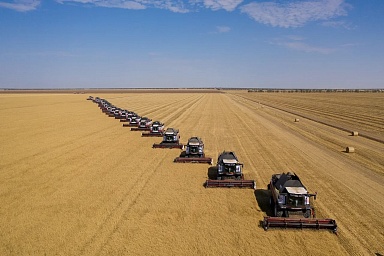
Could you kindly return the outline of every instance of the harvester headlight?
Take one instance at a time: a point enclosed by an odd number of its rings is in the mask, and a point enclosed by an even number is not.
[[[186,149],[186,154],[189,154],[190,150],[188,146]]]
[[[199,153],[203,153],[203,151],[202,147],[199,147],[198,149]]]
[[[278,203],[281,204],[285,204],[285,196],[283,195],[279,195],[278,199]]]
[[[219,173],[223,173],[223,166],[221,165],[218,166],[218,171]]]
[[[173,136],[174,141],[178,140],[177,139],[177,136]]]
[[[242,166],[238,165],[237,164],[235,172],[237,173],[241,173],[241,167]]]
[[[307,196],[305,196],[305,204],[308,205],[309,203],[309,197]]]

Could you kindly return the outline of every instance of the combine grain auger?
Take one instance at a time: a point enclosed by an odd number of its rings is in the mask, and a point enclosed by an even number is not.
[[[204,185],[207,188],[223,187],[228,188],[236,187],[237,188],[247,188],[256,189],[256,182],[253,180],[245,180],[242,170],[243,164],[239,162],[237,157],[234,152],[228,151],[224,151],[219,155],[217,163],[215,176],[207,180]]]
[[[204,144],[200,137],[191,137],[188,141],[188,142],[185,148],[186,150],[178,157],[174,159],[174,162],[179,163],[207,163],[211,165],[212,163],[212,158],[206,157],[205,158],[204,148]]]
[[[161,143],[157,144],[153,144],[153,148],[170,148],[168,149],[177,148],[182,149],[184,145],[180,144],[179,139],[180,139],[179,130],[171,128],[167,128],[163,135],[163,140]]]
[[[336,233],[337,229],[336,221],[332,219],[316,219],[314,207],[311,203],[310,199],[312,196],[315,200],[318,193],[310,194],[297,175],[289,172],[287,173],[277,174],[273,174],[268,188],[271,193],[270,204],[273,211],[273,217],[264,217],[263,226],[266,231],[270,227],[293,228],[305,228],[326,229],[330,229]]]
[[[149,128],[149,132],[147,133],[142,133],[142,137],[163,137],[164,129],[164,124],[159,121],[156,121],[152,123]]]

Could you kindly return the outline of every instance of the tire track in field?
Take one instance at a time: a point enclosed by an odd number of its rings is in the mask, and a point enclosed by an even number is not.
[[[318,116],[323,117],[330,119],[338,120],[342,119],[352,126],[356,126],[356,122],[362,124],[371,128],[375,127],[382,131],[383,127],[384,120],[381,116],[379,112],[375,115],[371,115],[365,114],[367,111],[367,106],[360,106],[355,105],[355,107],[359,109],[357,112],[353,112],[338,102],[337,103],[327,100],[320,101],[320,103],[315,106],[307,104],[308,98],[306,103],[301,101],[304,100],[300,97],[298,98],[290,97],[282,99],[278,97],[278,99],[269,99],[274,105],[283,107],[284,108],[296,109],[302,112],[309,112],[309,114],[314,113]],[[316,100],[313,97],[308,99],[311,100]],[[247,96],[243,96],[249,99],[252,98]],[[321,104],[321,108],[317,107]],[[339,111],[335,111],[336,108]],[[370,109],[373,111],[376,109]],[[288,99],[293,99],[293,101]]]
[[[320,129],[317,126],[318,122],[307,122],[305,126],[299,126],[295,123],[292,122],[294,115],[290,116],[280,114],[287,112],[271,108],[271,110],[275,113],[275,119],[279,118],[280,121],[273,121],[277,125],[283,125],[290,128],[292,132],[295,131],[297,135],[306,137],[312,144],[312,141],[316,141],[317,145],[322,144],[324,147],[334,151],[340,152],[340,149],[345,148],[345,145],[353,145],[354,147],[360,149],[357,156],[359,157],[358,161],[362,164],[378,173],[384,173],[383,164],[384,163],[382,158],[380,148],[383,145],[377,145],[375,141],[370,141],[362,140],[357,137],[346,136],[344,137],[330,136],[330,129],[334,129],[333,127],[325,126]],[[254,101],[249,101],[243,98],[240,102],[247,106],[253,106]],[[351,157],[346,154],[342,155],[346,158]],[[242,98],[236,98],[240,100]],[[321,144],[319,138],[321,140]]]
[[[12,162],[5,164],[0,164],[0,168],[6,169],[19,163],[24,163],[36,158],[41,157],[52,154],[56,151],[62,154],[54,154],[59,156],[57,158],[68,153],[73,150],[81,148],[88,144],[88,139],[104,132],[105,132],[105,129],[113,129],[116,125],[112,123],[106,127],[99,128],[97,131],[91,132],[79,137],[74,138],[61,143],[56,144],[54,149],[50,148],[47,148],[35,154],[19,158]],[[38,164],[40,165],[43,164],[47,164],[55,158],[49,158],[45,161]],[[20,173],[12,173],[16,176],[20,175]],[[69,148],[65,151],[62,149]],[[97,107],[96,111],[100,110]],[[11,178],[13,177],[8,177]]]
[[[377,212],[373,213],[370,211],[362,213],[365,209],[377,209],[377,204],[382,205],[378,202],[374,202],[366,191],[368,187],[372,187],[372,183],[383,178],[379,175],[367,174],[375,176],[368,180],[361,177],[360,172],[365,172],[362,170],[356,173],[350,174],[348,176],[355,176],[354,180],[360,184],[356,184],[340,183],[339,181],[346,178],[342,172],[341,176],[334,172],[330,173],[322,171],[314,173],[306,170],[305,178],[315,184],[322,189],[327,197],[322,201],[316,203],[317,211],[322,217],[331,217],[335,216],[339,226],[339,236],[342,241],[343,248],[351,254],[356,253],[356,251],[363,251],[367,250],[367,244],[372,243],[376,238],[381,236],[379,230],[381,230],[380,226],[375,227],[375,229],[369,228],[356,222],[362,215],[371,220],[375,220],[374,223],[380,222],[380,217],[378,217]],[[321,154],[316,154],[315,158],[310,154],[303,152],[315,152],[310,145],[304,148],[296,146],[305,156],[311,160],[312,169],[315,170],[327,163],[327,166],[334,165],[336,169],[342,170],[347,165],[350,170],[357,169],[361,167],[352,163],[346,164],[335,158],[334,154],[328,153],[321,148]],[[375,188],[372,188],[370,193],[375,195]],[[345,198],[350,199],[346,205]],[[347,212],[349,217],[343,218]],[[377,243],[375,247],[381,249]],[[364,188],[360,192],[358,188]],[[362,232],[365,235],[357,235]],[[358,245],[353,241],[359,241]],[[334,199],[329,202],[328,198]],[[377,183],[376,187],[381,185]],[[382,210],[380,216],[384,213]],[[327,170],[326,166],[324,169]]]
[[[353,131],[347,128],[327,122],[319,120],[320,119],[310,117],[306,115],[299,113],[283,108],[263,102],[262,104],[271,108],[273,108],[291,114],[319,123],[325,125],[344,131],[351,133]],[[373,140],[377,142],[384,143],[384,140],[379,138],[375,136],[373,136],[363,132],[364,133],[359,133],[359,136],[364,137],[368,139]],[[240,95],[236,95],[239,97],[250,100],[251,101],[258,102],[260,102]]]
[[[286,164],[295,153],[290,151],[290,148],[286,148],[286,145],[282,145],[283,150],[276,151],[276,140],[278,140],[281,134],[272,135],[280,129],[267,118],[260,116],[260,113],[256,113],[232,99],[229,95],[225,105],[230,107],[222,107],[226,114],[225,120],[231,134],[234,149],[239,151],[239,160],[244,159],[248,165],[245,165],[244,172],[246,179],[255,178],[257,185],[257,189],[252,197],[253,201],[257,206],[254,214],[255,218],[255,224],[262,220],[268,211],[269,205],[265,199],[268,194],[266,187],[272,173],[277,173],[282,170],[288,172]],[[275,239],[268,238],[270,242],[265,245],[275,246],[276,250],[283,250],[284,246],[273,244],[278,243],[278,239],[288,239],[288,243],[299,248],[303,246],[300,242],[290,239],[289,235],[283,234],[287,231],[281,231],[275,230],[278,234],[279,238]],[[321,233],[315,234],[308,230],[295,232],[295,236],[299,241],[310,237],[316,240]],[[340,246],[337,246],[337,242],[332,240],[327,240],[326,244],[334,247],[333,252],[338,254],[344,249]],[[255,233],[263,234],[260,232],[266,232],[260,227],[255,227]],[[334,234],[325,233],[325,237],[334,238]],[[271,237],[272,234],[266,234]],[[246,175],[249,171],[250,175]],[[286,154],[284,158],[281,157]]]
[[[204,96],[205,95],[199,95],[197,98],[192,101],[187,102],[189,103],[184,104],[180,107],[175,110],[176,106],[174,105],[170,106],[169,109],[164,111],[162,117],[160,117],[160,118],[165,125],[171,128],[174,122],[175,121],[182,116],[185,116],[185,113],[192,110],[194,106],[198,105],[202,100]]]
[[[103,249],[110,241],[114,233],[116,233],[119,227],[126,217],[144,190],[146,189],[149,182],[153,177],[159,166],[163,163],[166,158],[166,153],[160,159],[158,158],[154,159],[149,166],[152,170],[148,172],[143,172],[140,176],[136,176],[134,186],[129,189],[121,198],[117,204],[105,218],[105,219],[94,234],[82,247],[79,252],[79,254],[84,255],[99,255]],[[154,162],[157,160],[156,165]]]
[[[178,104],[182,102],[189,101],[195,97],[196,96],[186,96],[180,99],[175,100],[170,102],[168,101],[164,103],[160,103],[155,101],[151,101],[153,97],[157,96],[153,94],[149,94],[148,100],[147,104],[150,103],[150,105],[146,105],[142,106],[142,102],[140,102],[141,105],[135,112],[142,116],[148,116],[155,113],[162,111],[167,108],[171,107],[173,105]],[[124,108],[125,102],[122,102],[121,107]],[[140,111],[141,113],[137,112]]]

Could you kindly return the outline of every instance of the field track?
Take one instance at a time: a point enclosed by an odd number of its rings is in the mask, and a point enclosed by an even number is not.
[[[199,93],[194,91],[173,93],[92,93],[116,105],[163,122],[168,126],[180,129],[181,141],[185,143],[190,136],[201,136],[205,143],[206,155],[216,160],[222,150],[234,150],[244,165],[245,178],[256,180],[257,189],[207,189],[203,187],[210,166],[205,164],[177,164],[172,161],[182,152],[177,149],[152,149],[152,143],[160,142],[162,138],[142,138],[139,132],[132,132],[118,121],[103,114],[95,103],[85,100],[88,95],[74,94],[0,94],[0,181],[0,255],[326,255],[384,255],[384,144],[379,141],[384,138],[384,95],[376,93],[249,93],[241,91],[229,91],[225,93]],[[272,174],[289,171],[297,173],[310,192],[319,192],[315,204],[318,217],[335,218],[339,229],[338,236],[328,231],[304,230],[275,230],[265,231],[259,226],[263,217],[270,214],[266,186]],[[351,134],[336,127],[357,131],[379,139],[374,140]],[[344,151],[347,146],[355,147],[357,153],[349,154]],[[299,115],[301,121],[293,122]]]

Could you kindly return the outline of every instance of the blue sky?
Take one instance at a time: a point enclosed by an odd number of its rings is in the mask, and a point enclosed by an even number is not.
[[[251,87],[274,88],[384,88],[384,0],[244,0],[182,0],[178,1],[156,0],[0,0],[0,88],[72,88],[177,87]]]

